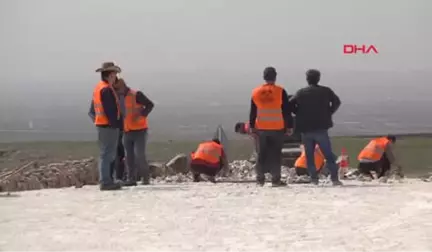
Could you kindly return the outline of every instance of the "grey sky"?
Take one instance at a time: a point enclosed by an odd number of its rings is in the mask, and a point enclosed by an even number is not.
[[[75,80],[94,78],[94,70],[102,61],[114,60],[122,66],[126,73],[172,71],[192,72],[201,69],[207,69],[248,72],[253,71],[261,72],[264,66],[273,65],[287,70],[302,70],[313,66],[326,70],[363,69],[368,70],[400,70],[432,69],[431,56],[432,30],[429,26],[432,22],[432,1],[426,0],[277,0],[72,0],[0,0],[0,50],[2,74],[1,79],[9,81],[56,81],[66,77]],[[342,46],[347,43],[376,45],[380,55],[347,56],[342,54]]]

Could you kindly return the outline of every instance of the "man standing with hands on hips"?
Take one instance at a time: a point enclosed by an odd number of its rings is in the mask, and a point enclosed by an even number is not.
[[[124,184],[124,186],[136,186],[138,176],[141,177],[142,184],[147,186],[150,182],[150,174],[149,167],[146,155],[146,149],[148,133],[148,117],[154,108],[154,104],[143,92],[132,89],[126,85],[124,79],[120,78],[115,85],[116,90],[119,92],[120,98],[120,108],[122,109],[124,117],[123,120],[123,144],[126,156],[127,172],[127,180]]]
[[[264,71],[263,76],[265,83],[254,89],[252,93],[249,121],[251,131],[258,135],[258,157],[256,166],[256,179],[258,185],[263,186],[265,182],[265,173],[270,172],[272,176],[272,186],[276,187],[281,186],[286,186],[287,184],[281,180],[281,159],[284,136],[286,134],[291,135],[293,120],[287,94],[283,87],[275,84],[277,73],[275,68],[271,67],[267,67]]]
[[[338,167],[332,150],[330,138],[327,131],[333,126],[332,116],[340,106],[341,102],[338,96],[328,87],[319,85],[321,73],[315,69],[311,69],[306,72],[306,78],[308,86],[299,90],[289,101],[294,109],[294,113],[296,116],[296,130],[301,133],[303,145],[304,144],[307,163],[307,168],[311,178],[311,183],[318,185],[319,182],[314,160],[315,146],[318,145],[322,152],[326,160],[327,168],[329,169],[333,185],[337,186],[342,185],[338,176]]]

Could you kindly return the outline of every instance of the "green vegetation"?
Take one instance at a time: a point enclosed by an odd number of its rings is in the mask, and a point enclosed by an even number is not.
[[[41,163],[52,162],[57,162],[66,159],[78,159],[93,156],[97,156],[97,145],[93,142],[31,142],[29,143],[13,143],[9,144],[5,143],[0,144],[0,150],[16,150],[6,156],[0,158],[0,168],[10,168],[18,166],[35,159],[39,159]],[[402,165],[407,174],[414,175],[423,174],[432,171],[432,137],[428,135],[401,136],[398,140],[396,146],[396,151]],[[197,145],[197,141],[167,141],[163,142],[153,142],[149,143],[148,150],[149,159],[155,161],[166,161],[178,153],[188,153],[194,150]],[[360,150],[366,145],[370,138],[358,137],[333,137],[333,146],[335,154],[339,155],[343,146],[347,149],[350,159],[350,165],[355,168],[357,164],[357,156]],[[249,158],[252,148],[252,142],[248,139],[230,141],[229,151],[230,159],[245,159]]]

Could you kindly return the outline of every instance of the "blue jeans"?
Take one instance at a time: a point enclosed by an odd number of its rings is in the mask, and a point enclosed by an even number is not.
[[[318,176],[316,170],[314,158],[315,149],[315,145],[318,144],[326,160],[326,164],[331,176],[331,180],[335,181],[339,180],[338,175],[338,166],[336,163],[336,157],[332,150],[330,138],[327,130],[319,130],[317,131],[302,133],[302,140],[305,150],[308,171],[312,180],[317,180]]]
[[[119,129],[99,127],[97,127],[98,135],[98,142],[100,153],[98,166],[99,170],[99,178],[100,184],[109,184],[114,182],[111,176],[111,164],[115,161],[117,152],[117,147],[119,135]]]
[[[127,177],[128,181],[135,182],[139,176],[144,180],[148,180],[150,176],[149,167],[146,155],[147,134],[148,134],[147,130],[141,130],[135,131],[125,132],[123,138],[123,143],[125,150],[127,169]]]

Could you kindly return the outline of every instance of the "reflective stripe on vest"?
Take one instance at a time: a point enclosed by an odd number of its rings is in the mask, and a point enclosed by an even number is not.
[[[279,86],[271,84],[265,84],[258,87],[253,91],[252,95],[252,99],[255,104],[257,108],[257,115],[255,125],[256,129],[261,130],[280,130],[285,128],[283,115],[281,107],[282,105],[282,98],[283,88]]]
[[[144,106],[137,103],[136,100],[136,91],[130,89],[125,97],[125,104],[124,127],[124,131],[126,132],[138,130],[142,130],[148,128],[148,125],[147,118],[141,115],[141,111],[144,107]]]
[[[361,161],[363,160],[376,161],[380,160],[384,153],[385,153],[387,145],[390,141],[386,138],[377,138],[370,141],[359,154],[358,156],[358,160]]]
[[[282,119],[283,121],[282,113],[282,109],[258,109],[257,112],[257,120],[263,121],[274,122],[278,122]]]

